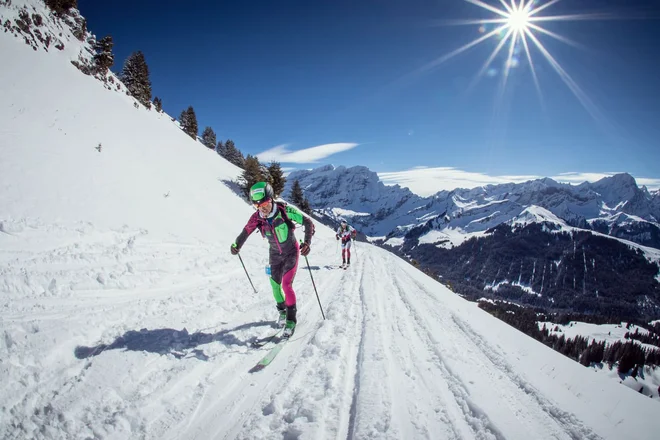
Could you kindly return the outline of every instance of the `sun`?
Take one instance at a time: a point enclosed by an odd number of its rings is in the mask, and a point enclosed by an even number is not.
[[[526,29],[528,29],[530,22],[530,16],[526,10],[515,10],[509,14],[507,23],[508,27],[519,33],[525,32]]]
[[[484,42],[492,39],[499,40],[468,88],[473,88],[480,79],[485,76],[501,78],[499,96],[502,96],[512,69],[528,66],[542,105],[543,99],[533,55],[541,55],[595,120],[604,121],[602,114],[586,94],[543,44],[540,38],[548,37],[576,47],[581,46],[565,37],[543,27],[542,23],[593,20],[609,20],[617,17],[603,13],[589,14],[547,15],[547,10],[562,0],[462,0],[494,14],[491,18],[454,20],[444,20],[440,25],[477,25],[481,35],[474,40],[432,61],[417,71],[418,73],[432,69],[454,57]],[[491,67],[502,53],[505,59],[501,68]]]

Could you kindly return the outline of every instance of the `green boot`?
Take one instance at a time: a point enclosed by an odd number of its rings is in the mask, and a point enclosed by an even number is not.
[[[284,329],[283,335],[282,337],[286,339],[290,338],[294,333],[295,332],[296,322],[290,320],[286,320],[285,328]]]

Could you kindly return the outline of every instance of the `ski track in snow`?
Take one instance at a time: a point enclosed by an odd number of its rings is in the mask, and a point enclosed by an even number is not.
[[[48,249],[29,249],[1,263],[5,291],[10,293],[3,306],[1,350],[7,353],[0,365],[2,372],[19,380],[2,386],[3,410],[0,437],[47,439],[72,438],[201,439],[459,439],[504,440],[536,438],[601,440],[578,416],[560,408],[534,386],[469,324],[443,305],[441,297],[413,275],[393,255],[365,245],[349,270],[335,270],[328,264],[315,266],[314,275],[327,318],[323,322],[306,266],[302,260],[296,277],[299,311],[299,328],[271,365],[256,374],[248,372],[272,345],[251,349],[249,342],[274,333],[271,322],[275,315],[270,289],[251,264],[252,277],[261,292],[251,292],[242,269],[225,251],[202,243],[154,242],[137,230],[99,232],[90,226],[83,232],[43,225],[17,232],[37,242],[44,229],[68,244]],[[240,301],[232,301],[225,286],[240,290]],[[110,288],[99,280],[98,273],[115,284]],[[82,279],[96,280],[96,288],[89,284],[79,287]],[[123,270],[130,261],[133,271]]]
[[[438,310],[432,310],[434,315],[443,326],[448,323],[446,335],[461,335],[465,337],[454,343],[456,350],[460,347],[470,354],[470,361],[474,364],[478,362],[485,364],[483,371],[494,371],[493,367],[503,373],[497,378],[493,377],[489,378],[493,388],[498,390],[499,394],[505,395],[504,391],[513,385],[520,392],[512,392],[508,403],[518,406],[523,405],[526,410],[539,408],[547,414],[544,430],[531,437],[537,438],[548,432],[552,432],[552,438],[588,439],[597,440],[602,438],[586,427],[573,415],[559,408],[543,396],[531,385],[524,379],[516,373],[514,368],[506,362],[505,358],[489,345],[472,329],[468,323],[462,321],[455,315],[450,313],[451,325],[445,314],[441,314]],[[435,298],[429,296],[428,291],[415,280],[409,277],[410,282],[417,286],[415,290],[435,302]],[[535,423],[544,419],[541,413],[532,417]],[[515,408],[516,414],[522,414],[523,408]],[[480,409],[475,409],[475,413],[482,413]],[[458,353],[451,349],[448,353]],[[535,401],[525,403],[530,398]],[[507,382],[502,383],[501,378]]]

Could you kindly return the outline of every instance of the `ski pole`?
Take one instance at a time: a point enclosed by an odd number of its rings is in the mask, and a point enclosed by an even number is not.
[[[310,275],[312,282],[316,295],[319,306],[321,310],[322,316],[324,320],[326,319],[324,314],[320,300],[315,284],[314,280],[312,275],[311,268],[308,261],[307,256],[304,256]]]
[[[258,293],[256,289],[253,284],[241,257],[239,252],[239,254],[237,254],[245,272],[248,279],[255,293]]]

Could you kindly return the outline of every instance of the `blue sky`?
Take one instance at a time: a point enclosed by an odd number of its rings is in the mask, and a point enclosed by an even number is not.
[[[189,105],[194,105],[201,130],[210,125],[221,139],[231,138],[245,154],[259,154],[262,159],[279,159],[286,168],[309,168],[329,163],[348,166],[364,165],[379,173],[387,183],[400,182],[422,193],[425,186],[466,186],[546,176],[575,182],[609,173],[626,171],[651,188],[660,188],[660,86],[657,42],[660,37],[660,8],[648,0],[563,0],[550,5],[539,15],[597,14],[604,19],[538,22],[543,28],[576,42],[571,46],[546,34],[535,32],[541,43],[582,90],[584,106],[529,39],[530,51],[541,93],[541,100],[522,44],[518,44],[503,93],[501,86],[508,53],[507,44],[475,85],[473,80],[502,38],[493,37],[431,68],[425,68],[466,44],[489,33],[495,24],[450,25],[450,20],[487,19],[500,16],[466,0],[345,0],[224,2],[220,1],[159,1],[158,5],[122,0],[109,4],[90,0],[79,0],[79,8],[88,21],[88,28],[99,37],[110,34],[114,37],[117,72],[130,52],[142,50],[149,65],[154,95],[162,98],[165,111],[176,117]],[[504,10],[500,0],[489,0],[484,3]],[[550,2],[537,0],[536,7]],[[428,167],[421,175],[418,167]]]

